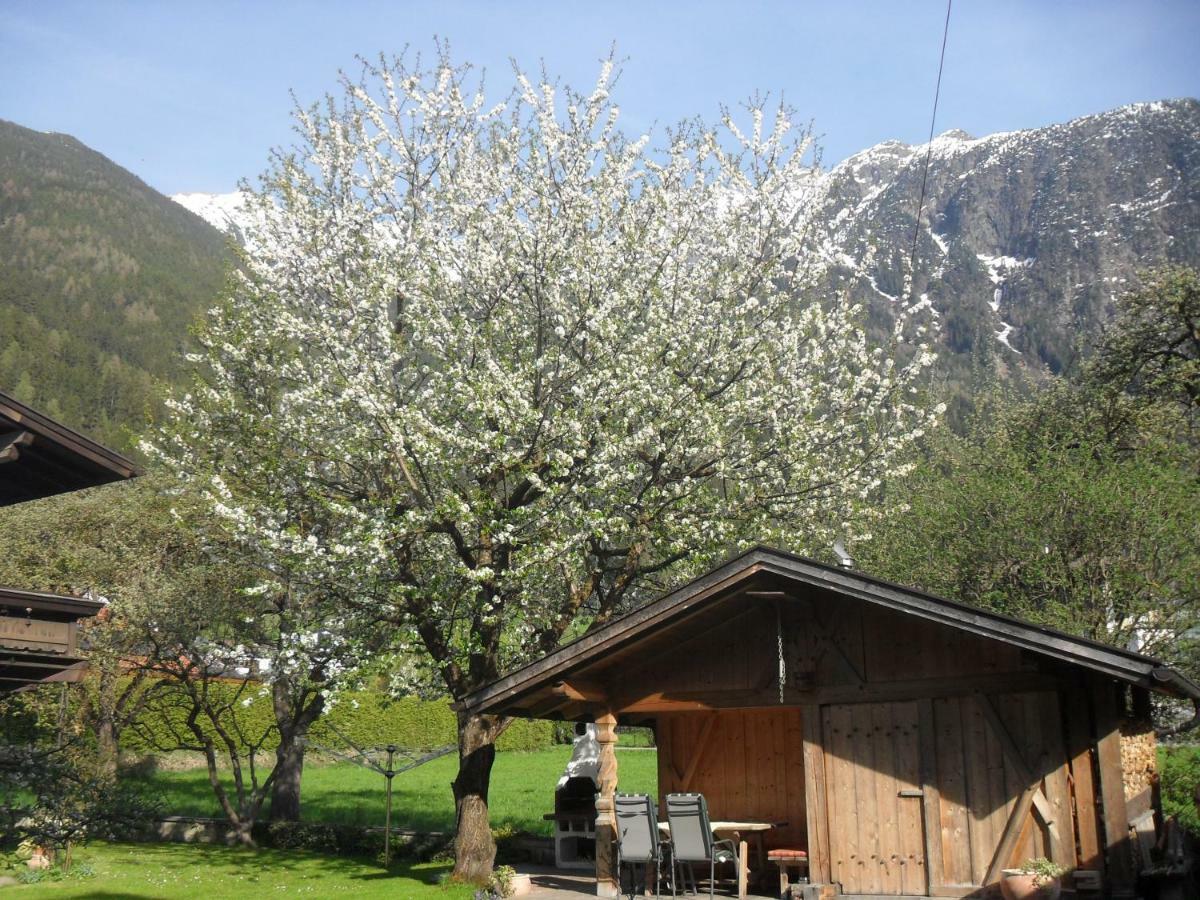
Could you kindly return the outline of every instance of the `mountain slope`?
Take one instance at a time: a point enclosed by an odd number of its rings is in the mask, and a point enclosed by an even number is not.
[[[66,135],[40,133],[0,120],[0,389],[114,446],[128,448],[132,430],[140,429],[155,404],[154,381],[177,378],[190,322],[218,296],[232,258],[225,236],[95,151]]]
[[[1200,102],[1189,99],[1134,105],[1052,126],[973,139],[959,131],[941,135],[929,145],[882,144],[849,158],[824,175],[820,203],[829,283],[867,302],[881,319],[905,289],[923,167],[928,152],[930,165],[926,199],[917,241],[913,296],[927,295],[942,316],[943,374],[962,380],[972,367],[1034,377],[1066,368],[1111,312],[1112,297],[1132,285],[1139,270],[1169,262],[1200,265]]]
[[[848,292],[867,304],[876,328],[884,329],[901,294],[926,295],[940,315],[942,351],[938,368],[961,417],[981,382],[999,377],[1021,382],[1065,369],[1110,313],[1113,296],[1132,284],[1138,270],[1167,262],[1200,265],[1200,105],[1193,99],[1130,106],[1046,128],[973,138],[953,131],[919,147],[889,141],[857,154],[820,176],[816,190],[822,264],[828,289]],[[72,137],[38,133],[0,121],[0,387],[120,447],[154,405],[153,381],[177,379],[189,323],[217,297],[231,259],[225,236],[191,211],[239,239],[247,222],[238,195],[176,195],[174,203]],[[911,286],[907,286],[915,213],[926,152],[931,170]]]
[[[945,133],[926,146],[887,142],[861,152],[818,176],[816,225],[826,288],[850,293],[867,305],[882,332],[901,294],[927,295],[941,318],[941,374],[966,406],[981,378],[1035,379],[1067,368],[1111,312],[1112,297],[1132,285],[1139,270],[1169,262],[1200,265],[1200,103],[1187,99],[1132,105],[1058,125],[973,139],[959,130]],[[175,195],[174,199],[236,237],[243,233],[247,216],[236,193]],[[913,273],[910,264],[916,210],[927,153],[930,168]]]

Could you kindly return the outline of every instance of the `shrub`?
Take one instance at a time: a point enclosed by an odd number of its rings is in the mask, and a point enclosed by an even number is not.
[[[1161,795],[1164,815],[1170,816],[1174,815],[1182,826],[1195,837],[1200,838],[1200,817],[1197,812],[1194,798],[1196,789],[1200,784],[1200,746],[1160,746],[1158,753]]]

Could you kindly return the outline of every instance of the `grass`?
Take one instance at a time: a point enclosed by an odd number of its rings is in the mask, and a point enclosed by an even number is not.
[[[553,789],[570,756],[570,747],[564,745],[537,751],[499,751],[491,778],[489,804],[492,827],[550,835],[550,824],[541,817],[553,809]],[[382,825],[384,816],[384,778],[376,773],[350,763],[306,764],[302,785],[302,817],[307,821],[362,825]],[[450,754],[395,777],[393,787],[393,826],[416,831],[454,831],[454,811],[450,783],[456,775],[457,757]],[[203,768],[182,771],[158,772],[145,780],[162,797],[167,814],[222,817]],[[656,752],[648,750],[618,751],[619,790],[657,794]]]
[[[366,861],[301,852],[235,849],[222,846],[172,844],[142,845],[94,843],[75,852],[76,865],[86,863],[94,869],[93,877],[5,888],[4,896],[13,900],[52,898],[59,900],[122,900],[202,898],[206,900],[241,900],[248,897],[307,895],[315,897],[400,898],[415,900],[466,900],[474,894],[470,887],[437,883],[438,878],[452,867],[448,862],[394,866],[390,873]]]

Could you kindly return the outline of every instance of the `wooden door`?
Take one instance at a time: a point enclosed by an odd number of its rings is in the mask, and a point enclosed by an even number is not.
[[[926,895],[927,889],[919,751],[919,719],[917,702],[831,705],[823,708],[823,722],[831,870],[832,881],[840,883],[843,894]]]
[[[1054,691],[938,698],[918,702],[924,727],[925,786],[932,894],[953,896],[998,883],[1001,869],[1032,857],[1047,856],[1067,868],[1076,868],[1076,841],[1059,699]],[[1082,769],[1075,781],[1076,794],[1092,802],[1091,761],[1085,751],[1080,760]]]

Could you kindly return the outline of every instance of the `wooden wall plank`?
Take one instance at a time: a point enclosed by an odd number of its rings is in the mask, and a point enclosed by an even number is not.
[[[1093,744],[1089,697],[1083,690],[1076,688],[1066,692],[1063,703],[1067,735],[1067,750],[1070,760],[1070,769],[1073,789],[1074,809],[1079,851],[1079,864],[1081,868],[1103,871],[1104,857],[1100,829],[1099,811],[1096,799]]]
[[[895,755],[898,793],[907,791],[911,796],[898,797],[899,860],[902,894],[920,895],[925,893],[927,882],[922,812],[923,803],[920,764],[920,733],[918,708],[915,702],[894,704],[893,710],[897,751]]]
[[[972,882],[983,884],[1000,835],[993,834],[990,783],[987,770],[989,733],[980,705],[972,699],[963,699],[961,705],[963,727],[967,808],[969,813]]]
[[[1005,824],[1011,814],[1012,808],[1023,786],[1006,778],[1006,771],[1004,753],[998,737],[988,730],[986,744],[987,760],[986,765],[988,782],[989,828],[992,838],[987,852],[993,856],[1003,834]]]
[[[924,791],[922,802],[922,814],[926,855],[926,887],[929,895],[936,895],[940,887],[947,883],[943,857],[943,846],[940,816],[940,777],[937,767],[936,731],[933,701],[926,699],[917,702],[920,756],[920,781]]]
[[[1097,767],[1100,783],[1108,881],[1109,888],[1115,897],[1133,895],[1136,877],[1124,793],[1118,713],[1113,683],[1097,682],[1092,692],[1096,738]]]
[[[958,698],[934,700],[935,726],[940,795],[940,813],[943,860],[947,884],[972,884],[969,828],[966,801],[965,763],[963,749],[960,702]]]
[[[881,873],[879,861],[879,837],[880,815],[875,787],[875,775],[872,706],[863,704],[850,706],[852,725],[849,758],[845,761],[853,773],[857,801],[856,808],[857,815],[852,827],[857,827],[860,852],[860,881],[855,891],[876,894],[881,892]]]
[[[895,770],[896,737],[894,733],[892,712],[895,704],[872,704],[864,708],[869,710],[870,743],[872,754],[866,770],[874,786],[875,798],[874,834],[875,846],[873,862],[878,872],[878,889],[880,893],[897,894],[901,892],[902,882],[898,853],[900,845],[898,821],[898,785]]]
[[[1063,728],[1057,693],[1045,692],[1037,695],[1041,718],[1041,728],[1046,769],[1043,781],[1045,795],[1053,814],[1054,832],[1050,848],[1053,861],[1069,869],[1077,867],[1076,841],[1071,804],[1066,751],[1063,736]]]
[[[1022,755],[1030,769],[1039,774],[1045,770],[1044,761],[1044,744],[1041,726],[1040,706],[1035,695],[1022,694],[1017,697],[1024,725],[1013,732]],[[1031,833],[1031,843],[1027,846],[1022,845],[1017,848],[1020,855],[1030,857],[1051,857],[1050,841],[1044,825],[1039,821]]]

